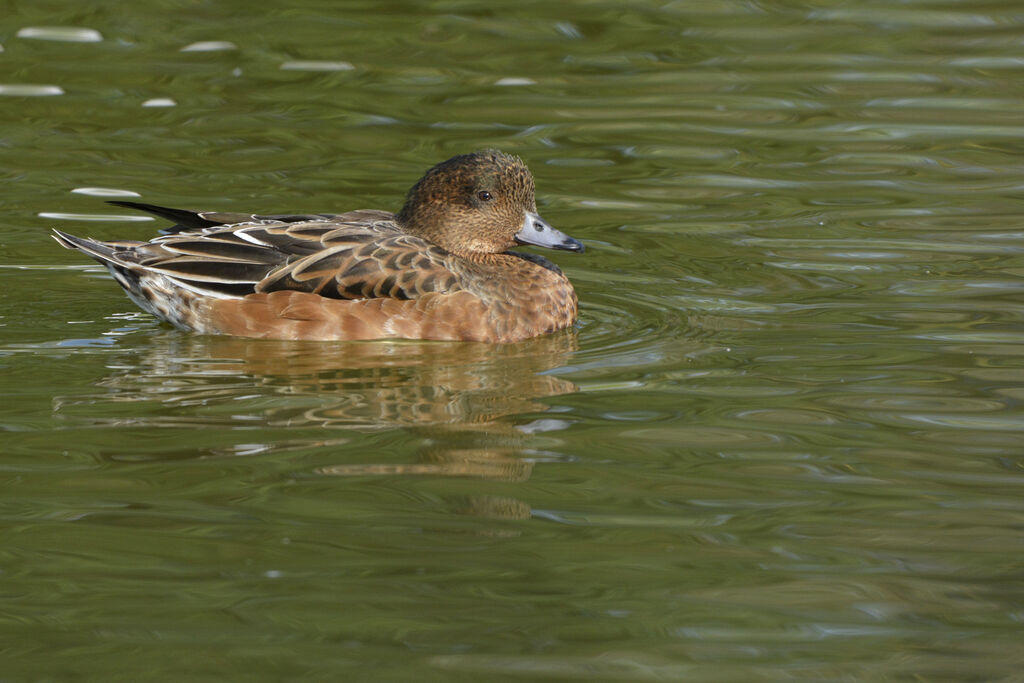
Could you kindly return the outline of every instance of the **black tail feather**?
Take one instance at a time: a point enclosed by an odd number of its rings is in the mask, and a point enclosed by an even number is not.
[[[202,218],[197,212],[160,206],[138,202],[115,200],[109,200],[107,204],[143,211],[177,223],[169,228],[163,228],[161,232],[167,234],[173,234],[183,231],[201,229],[221,225],[221,222],[213,221]]]

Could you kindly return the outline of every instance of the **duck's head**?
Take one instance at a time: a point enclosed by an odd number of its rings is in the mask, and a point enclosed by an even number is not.
[[[395,218],[403,229],[458,255],[469,257],[476,255],[504,252],[519,243],[580,252],[584,250],[582,243],[553,228],[537,214],[533,176],[520,158],[494,150],[489,150],[453,157],[432,167],[409,191],[405,204]]]

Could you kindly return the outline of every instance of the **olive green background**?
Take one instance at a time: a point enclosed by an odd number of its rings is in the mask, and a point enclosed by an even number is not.
[[[1015,1],[379,2],[188,0],[90,3],[8,1],[0,26],[0,389],[0,679],[5,681],[278,680],[581,681],[1018,680],[1023,654],[1024,392],[1024,6]],[[510,346],[435,343],[287,344],[195,337],[162,326],[135,308],[101,268],[49,240],[50,226],[97,238],[149,238],[160,226],[101,203],[114,190],[175,207],[264,212],[394,209],[424,169],[452,155],[490,146],[523,156],[535,173],[542,216],[588,246],[586,255],[549,253],[575,281],[583,309],[578,331]]]

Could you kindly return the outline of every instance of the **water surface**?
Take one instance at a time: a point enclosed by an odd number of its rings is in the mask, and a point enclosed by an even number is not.
[[[3,372],[0,563],[4,680],[744,680],[1014,680],[1022,669],[1024,444],[1024,232],[1021,228],[1024,13],[1016,2],[528,2],[505,8],[479,2],[295,3],[265,9],[226,0],[204,3],[16,4],[0,36],[4,218],[0,225],[0,366]],[[431,343],[284,343],[198,337],[166,328],[135,309],[101,268],[57,247],[46,234],[52,225],[95,238],[149,238],[159,225],[101,203],[113,196],[186,207],[259,213],[394,208],[424,169],[451,155],[487,146],[521,155],[534,170],[544,218],[588,245],[586,255],[554,254],[576,285],[583,309],[578,330],[507,346]]]

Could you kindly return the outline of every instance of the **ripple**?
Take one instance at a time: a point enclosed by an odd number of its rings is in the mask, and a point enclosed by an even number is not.
[[[586,298],[581,305],[580,333],[583,343],[583,348],[574,360],[573,367],[577,369],[605,367],[609,368],[630,366],[637,363],[656,364],[664,357],[663,341],[677,337],[677,332],[687,327],[678,312],[666,310],[659,301],[632,300],[628,297],[602,295]]]
[[[218,41],[203,41],[195,42],[180,48],[180,52],[203,52],[226,51],[236,50],[237,46],[233,42],[227,41]]]
[[[61,220],[93,222],[145,222],[155,220],[151,217],[126,214],[94,214],[59,212],[41,212],[37,215],[42,218]],[[132,195],[116,195],[119,196],[134,196]]]
[[[520,86],[535,85],[536,81],[530,78],[520,77],[503,77],[495,81],[495,85],[502,86]]]
[[[297,60],[285,62],[280,65],[280,69],[285,70],[324,72],[339,71],[351,71],[355,69],[354,65],[348,62],[342,61]]]
[[[846,395],[829,398],[825,402],[831,405],[868,410],[875,410],[917,412],[942,412],[949,413],[958,412],[969,413],[998,411],[1007,409],[1006,402],[966,397],[918,396],[908,395],[902,396],[880,395],[870,395],[856,396]]]
[[[16,34],[19,38],[65,42],[102,42],[103,38],[100,32],[93,29],[78,27],[26,27],[18,30]]]
[[[874,25],[881,24],[922,27],[962,28],[966,26],[983,27],[993,27],[1012,20],[1012,15],[973,14],[963,11],[949,11],[925,9],[920,7],[908,8],[870,6],[872,7],[825,9],[811,11],[808,16],[811,20],[844,22],[851,21]]]
[[[64,95],[64,90],[60,86],[50,85],[11,84],[0,84],[0,96],[24,96],[31,97]]]
[[[1024,246],[1016,245],[985,244],[956,242],[947,242],[888,239],[866,240],[844,239],[840,242],[833,242],[826,240],[802,239],[787,239],[752,237],[738,240],[737,244],[775,248],[780,247],[809,247],[815,249],[835,249],[839,247],[846,250],[863,249],[862,254],[870,254],[874,259],[876,254],[884,254],[894,250],[916,252],[991,254],[1013,254],[1024,253]]]
[[[675,443],[684,448],[731,448],[739,446],[762,446],[777,443],[782,440],[779,435],[767,432],[736,428],[676,427],[669,429],[648,428],[623,430],[620,435],[625,438],[660,443]]]
[[[112,188],[94,187],[73,188],[70,193],[99,197],[141,197],[139,193],[129,190]]]

